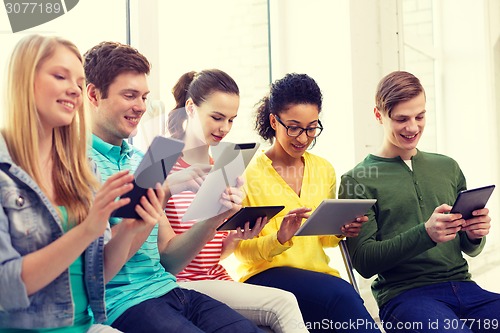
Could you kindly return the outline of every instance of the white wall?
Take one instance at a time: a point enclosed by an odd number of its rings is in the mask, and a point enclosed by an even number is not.
[[[329,160],[340,174],[352,167],[355,153],[353,137],[354,125],[352,115],[353,108],[350,33],[349,6],[349,0],[313,0],[309,1],[299,0],[271,0],[271,30],[272,64],[273,81],[282,77],[288,72],[306,73],[315,79],[322,90],[324,99],[322,112],[320,118],[325,128],[312,151],[317,154]]]
[[[488,1],[456,0],[441,1],[443,14],[441,27],[443,48],[442,78],[443,86],[443,110],[437,111],[443,113],[443,121],[440,125],[441,130],[444,134],[444,144],[442,152],[455,158],[459,163],[467,179],[469,188],[490,184],[499,184],[499,141],[497,113],[495,106],[494,66],[493,61],[493,47],[491,40],[498,40],[498,29],[495,36],[490,34],[490,17],[488,11]],[[500,191],[496,190],[488,206],[497,222],[499,219]],[[500,239],[500,229],[493,224],[492,232],[496,239]]]

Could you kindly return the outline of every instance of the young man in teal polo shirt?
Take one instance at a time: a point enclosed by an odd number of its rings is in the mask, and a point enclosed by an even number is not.
[[[384,136],[382,146],[377,153],[369,155],[353,169],[342,176],[338,198],[373,198],[378,200],[368,214],[369,222],[365,223],[358,237],[348,239],[348,245],[355,269],[366,278],[377,275],[371,289],[379,306],[381,319],[387,332],[496,332],[500,325],[500,295],[484,290],[472,281],[463,252],[470,256],[476,256],[482,251],[490,226],[489,210],[485,208],[475,211],[472,219],[464,220],[460,214],[450,214],[451,207],[460,191],[466,189],[466,180],[457,162],[447,156],[419,151],[417,146],[425,126],[426,104],[425,92],[418,78],[407,72],[397,71],[385,76],[378,85],[374,113],[377,122],[383,126]]]
[[[177,285],[174,275],[188,263],[214,234],[223,220],[241,207],[241,192],[235,188],[230,188],[232,195],[223,200],[225,205],[233,208],[226,213],[199,223],[184,234],[176,236],[165,217],[156,226],[137,237],[135,247],[136,251],[131,251],[129,260],[115,277],[106,286],[106,299],[108,315],[108,324],[125,332],[258,332],[258,328],[249,321],[224,304],[196,291],[183,289]],[[146,110],[145,101],[149,92],[147,81],[150,65],[147,59],[135,49],[127,45],[109,42],[103,42],[85,53],[85,71],[87,82],[87,95],[92,106],[93,140],[89,155],[98,165],[103,180],[120,170],[126,169],[135,170],[143,156],[141,152],[128,144],[126,140],[135,132],[142,116]],[[177,191],[183,191],[182,187],[193,186],[194,180],[184,182],[180,173],[177,179],[169,177],[170,186],[174,183],[179,184]],[[192,169],[192,173],[202,177],[204,169]],[[120,221],[115,219],[113,229],[121,227]],[[164,184],[168,199],[172,186],[168,187]],[[170,267],[168,273],[163,266]]]

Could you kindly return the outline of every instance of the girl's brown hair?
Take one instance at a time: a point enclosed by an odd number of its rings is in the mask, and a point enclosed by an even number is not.
[[[193,71],[183,74],[172,89],[176,104],[175,108],[169,112],[167,124],[171,136],[178,139],[182,139],[185,134],[184,123],[187,119],[187,114],[185,108],[186,102],[190,97],[195,105],[200,106],[209,96],[215,92],[220,92],[239,95],[239,89],[235,81],[225,72],[217,69],[208,69],[197,73]]]

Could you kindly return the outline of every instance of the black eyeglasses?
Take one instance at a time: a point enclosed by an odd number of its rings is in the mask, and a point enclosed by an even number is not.
[[[277,115],[273,114],[276,119],[281,125],[285,127],[287,131],[287,135],[291,137],[296,137],[300,136],[305,130],[306,135],[310,138],[314,138],[318,137],[321,133],[323,129],[323,128],[321,123],[319,119],[318,122],[319,126],[315,127],[311,127],[305,128],[297,126],[289,126],[285,125]]]

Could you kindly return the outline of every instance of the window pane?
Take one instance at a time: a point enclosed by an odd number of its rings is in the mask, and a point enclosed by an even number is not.
[[[164,104],[163,118],[157,108],[149,111],[156,114],[153,121],[143,121],[134,143],[140,145],[146,145],[152,138],[152,132],[165,131],[165,126],[150,126],[152,122],[165,124],[166,115],[175,105],[171,90],[181,75],[189,71],[199,71],[204,69],[217,68],[227,72],[238,84],[240,91],[240,108],[232,130],[225,140],[235,142],[249,141],[249,137],[257,138],[254,128],[253,106],[264,96],[268,89],[269,83],[267,0],[243,0],[239,1],[229,0],[187,0],[185,1],[158,1],[158,9],[159,21],[158,25],[159,37],[158,48],[159,64],[153,63],[153,71],[159,71],[159,98],[162,102],[155,105]],[[132,29],[144,29],[144,27],[132,25]],[[146,115],[144,120],[151,119],[151,115]],[[139,41],[136,45],[142,45],[145,41]],[[139,22],[140,25],[148,22]]]
[[[125,42],[126,36],[125,1],[121,0],[82,0],[72,9],[63,15],[51,21],[24,31],[12,33],[8,18],[5,11],[0,10],[0,45],[2,45],[2,52],[0,52],[0,74],[2,82],[1,87],[5,87],[6,73],[9,58],[14,47],[21,38],[27,35],[33,34],[52,35],[60,36],[68,39],[77,45],[81,53],[100,42],[106,40]],[[3,102],[4,96],[2,91],[0,98],[0,102],[3,110]],[[3,117],[0,117],[1,126]],[[4,114],[0,111],[0,116]]]
[[[419,143],[419,149],[427,151],[437,151],[437,144],[436,113],[440,111],[436,109],[436,74],[435,72],[436,60],[434,44],[434,24],[432,0],[402,0],[403,11],[404,67],[403,69],[413,74],[419,78],[426,92],[426,123],[425,134]]]

